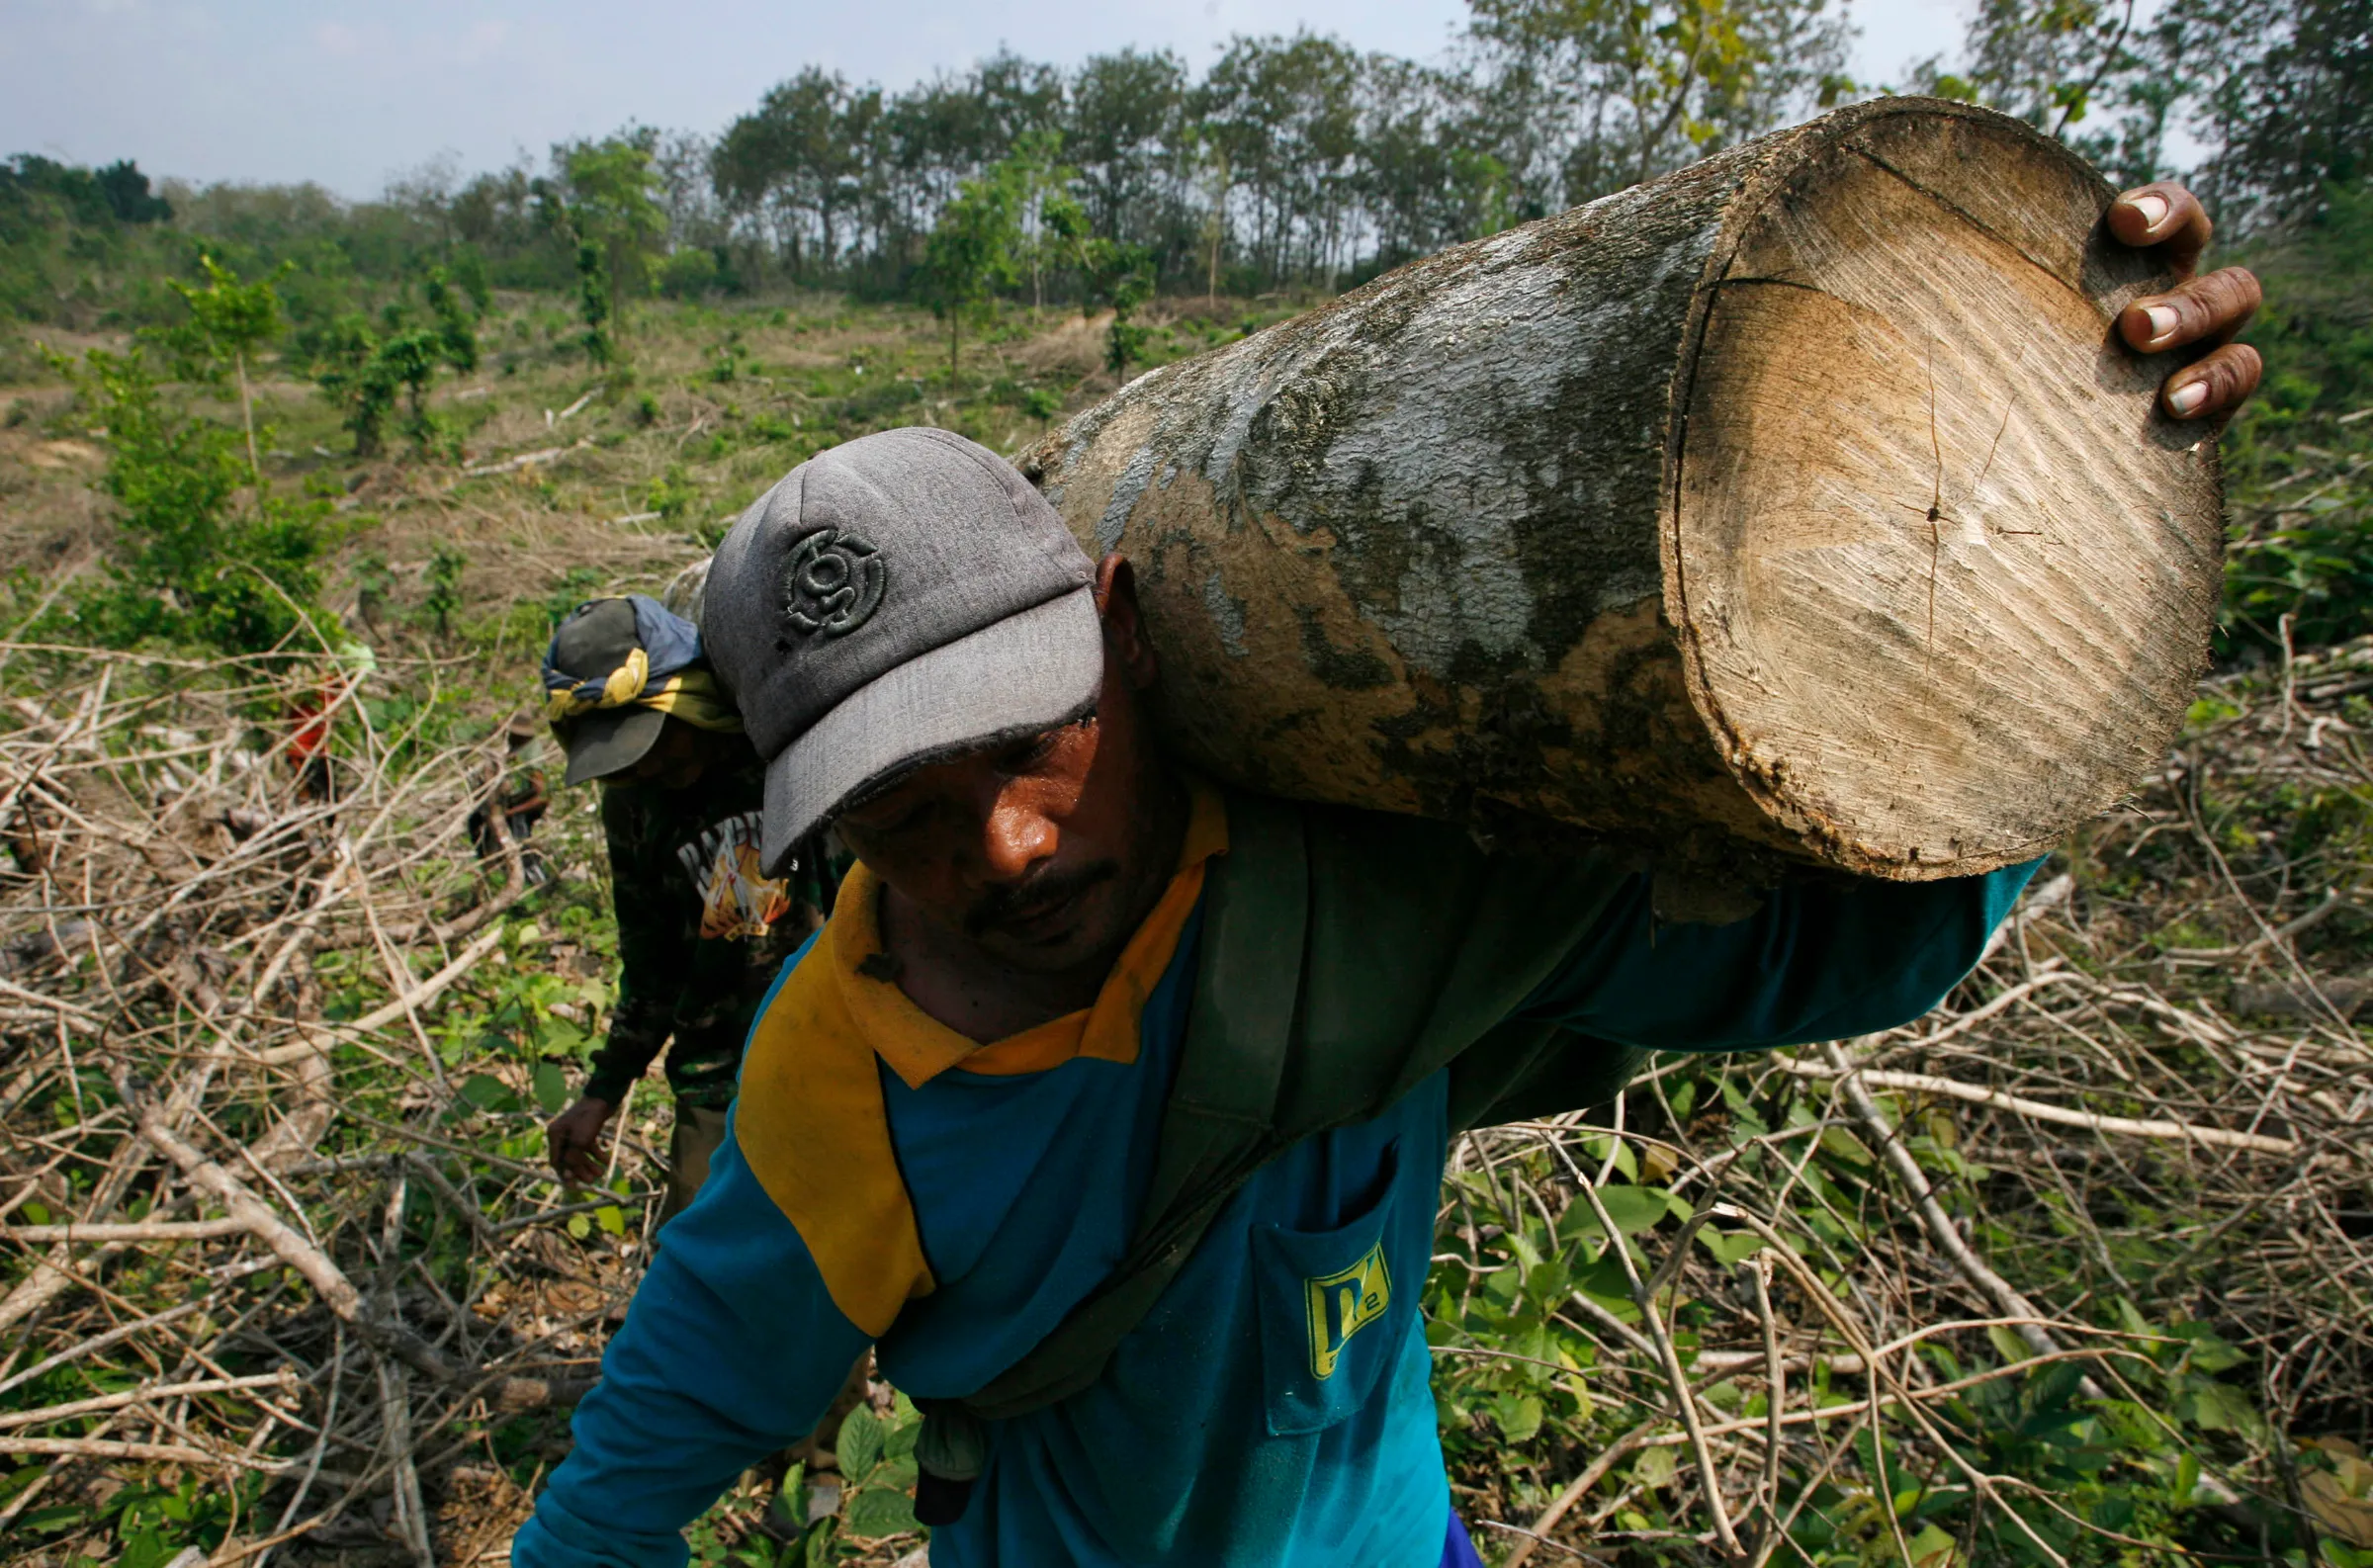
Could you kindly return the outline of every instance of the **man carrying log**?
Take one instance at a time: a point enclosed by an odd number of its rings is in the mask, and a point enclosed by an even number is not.
[[[813,1424],[864,1348],[926,1411],[917,1502],[937,1565],[1476,1564],[1445,1485],[1420,1309],[1445,1151],[1459,1130],[1602,1101],[1648,1049],[1746,1050],[1881,1030],[1924,1012],[1967,973],[2033,868],[1932,882],[1788,883],[1733,925],[1656,925],[1645,876],[1614,857],[1493,857],[1447,825],[1221,791],[1181,773],[1152,743],[1145,700],[1157,674],[1126,560],[1088,561],[1049,505],[1008,464],[946,431],[903,429],[855,441],[805,463],[749,511],[721,549],[707,588],[710,644],[767,767],[761,867],[778,871],[817,826],[833,821],[858,859],[831,923],[783,970],[752,1031],[732,1129],[705,1192],[669,1233],[575,1422],[576,1444],[512,1546],[519,1566],[682,1563],[681,1529],[747,1464]],[[2244,274],[2179,289],[2169,329],[2141,305],[2129,341],[2229,336],[2255,301]],[[2220,415],[2247,394],[2255,362],[2229,348],[2169,378],[2170,413]],[[2198,219],[2191,198],[2163,185],[2125,199],[2117,229],[2130,242],[2161,240]]]
[[[814,851],[794,855],[772,875],[757,868],[763,768],[701,653],[699,630],[639,594],[591,601],[572,611],[555,633],[544,666],[548,716],[568,757],[567,785],[599,779],[619,936],[619,999],[579,1098],[548,1125],[554,1168],[571,1181],[596,1180],[601,1130],[662,1048],[675,1108],[662,1226],[699,1191],[724,1133],[745,1040],[759,1001],[786,956],[820,924],[831,906],[831,870]]]

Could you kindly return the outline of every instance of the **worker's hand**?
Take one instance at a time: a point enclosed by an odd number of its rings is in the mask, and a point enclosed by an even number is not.
[[[2169,293],[2139,297],[2121,312],[2118,325],[2126,342],[2139,351],[2158,351],[2206,341],[2214,347],[2204,357],[2170,374],[2162,386],[2159,398],[2166,413],[2177,419],[2222,418],[2234,412],[2257,388],[2263,365],[2255,349],[2232,341],[2247,323],[2263,299],[2258,281],[2246,268],[2228,268],[2200,277],[2196,265],[2213,231],[2213,223],[2195,196],[2178,183],[2161,181],[2122,193],[2112,204],[2107,217],[2112,232],[2127,245],[2162,247],[2170,269],[2183,281]]]
[[[599,1155],[602,1131],[616,1106],[602,1098],[588,1096],[580,1098],[550,1122],[547,1126],[549,1154],[557,1173],[566,1180],[585,1184],[598,1179],[602,1171]]]

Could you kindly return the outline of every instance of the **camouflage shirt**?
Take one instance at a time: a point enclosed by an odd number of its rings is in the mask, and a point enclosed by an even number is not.
[[[734,1095],[745,1037],[759,1002],[783,962],[828,914],[836,878],[814,840],[801,845],[797,864],[786,879],[766,879],[758,869],[764,770],[753,759],[747,767],[710,771],[686,789],[632,782],[604,783],[602,802],[621,958],[620,993],[607,1039],[591,1056],[584,1093],[617,1104],[670,1040],[664,1076],[679,1101],[723,1107]]]

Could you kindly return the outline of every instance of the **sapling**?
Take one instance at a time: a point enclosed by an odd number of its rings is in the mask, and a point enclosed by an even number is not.
[[[109,555],[110,589],[82,600],[74,614],[102,639],[123,647],[157,638],[241,653],[272,651],[308,620],[318,630],[335,630],[335,620],[315,606],[318,561],[332,541],[329,501],[277,495],[253,480],[252,463],[242,465],[238,432],[169,405],[139,347],[122,355],[93,350],[78,360],[51,354],[50,364],[73,385],[95,423],[105,429],[110,454],[101,486],[116,503],[116,542]],[[232,504],[242,488],[252,497],[244,508]]]
[[[958,372],[962,328],[969,318],[985,325],[993,308],[994,290],[1016,282],[1017,266],[1014,251],[1020,236],[1011,182],[986,176],[964,183],[957,198],[946,205],[927,240],[922,273],[924,293],[935,315],[948,323],[950,334],[950,388],[954,386]]]
[[[274,283],[294,269],[287,261],[268,277],[247,283],[208,254],[199,259],[209,282],[203,289],[172,279],[167,284],[189,306],[190,321],[152,335],[174,352],[185,374],[212,381],[225,366],[235,374],[251,481],[259,490],[263,487],[247,364],[259,349],[283,331],[285,323]]]

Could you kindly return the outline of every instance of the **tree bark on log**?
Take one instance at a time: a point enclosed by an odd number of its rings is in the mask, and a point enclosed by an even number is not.
[[[2223,553],[2215,440],[2162,416],[2153,396],[2172,360],[2129,354],[2112,336],[2116,309],[2166,277],[2106,233],[2107,186],[2070,152],[2019,123],[1967,105],[1893,98],[1852,107],[1585,207],[1411,264],[1308,315],[1136,380],[1020,460],[1091,551],[1129,556],[1162,666],[1162,722],[1185,758],[1226,780],[1285,795],[1483,823],[1514,813],[1640,840],[1685,867],[1765,874],[1777,854],[1901,880],[1977,873],[2032,856],[2119,798],[2164,754],[2204,664]]]

